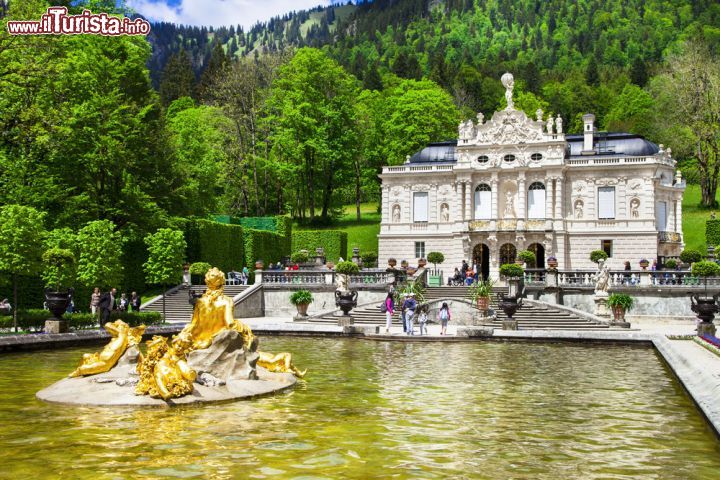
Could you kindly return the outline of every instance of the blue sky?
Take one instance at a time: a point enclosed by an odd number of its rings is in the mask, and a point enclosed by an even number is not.
[[[150,20],[157,21],[163,21],[200,26],[218,26],[243,25],[246,29],[259,21],[266,21],[272,17],[290,12],[312,8],[321,5],[327,5],[340,2],[331,0],[126,0],[127,5]]]

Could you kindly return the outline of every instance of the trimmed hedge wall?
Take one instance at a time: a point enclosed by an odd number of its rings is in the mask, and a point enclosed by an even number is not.
[[[264,261],[265,267],[272,263],[279,262],[283,256],[287,256],[290,253],[285,248],[287,241],[285,237],[273,232],[250,229],[244,229],[245,241],[245,259],[246,265],[253,272],[255,261],[260,259]]]
[[[706,220],[706,244],[709,245],[716,246],[720,244],[720,219],[713,220]]]
[[[347,233],[342,231],[332,230],[320,230],[316,231],[306,230],[292,232],[291,252],[296,252],[302,249],[306,249],[312,255],[314,256],[316,248],[320,247],[324,248],[326,260],[336,262],[338,258],[347,256]]]
[[[120,319],[129,325],[133,327],[143,324],[147,326],[161,324],[163,319],[159,312],[127,312],[111,311],[110,321],[114,321]],[[46,319],[52,318],[52,314],[48,311],[39,309],[31,309],[18,312],[18,326],[23,330],[30,330],[39,331],[43,330]],[[98,327],[98,316],[88,313],[80,314],[66,314],[62,317],[68,321],[70,328],[77,329],[90,329]],[[4,315],[0,317],[0,328],[5,329],[12,328],[13,324],[12,316]]]
[[[189,263],[201,261],[206,262],[227,272],[231,269],[241,270],[244,265],[244,242],[243,228],[238,225],[224,224],[203,219],[186,220],[183,228],[187,244],[186,259]]]

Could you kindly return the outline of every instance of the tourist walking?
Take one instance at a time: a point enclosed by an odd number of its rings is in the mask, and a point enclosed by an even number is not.
[[[183,286],[186,288],[190,286],[191,282],[190,265],[186,263],[186,264],[183,265]]]
[[[389,334],[392,323],[392,316],[394,313],[394,306],[393,291],[389,291],[387,296],[385,300],[384,306],[386,317],[386,328],[385,333]]]
[[[447,335],[447,325],[451,318],[450,310],[447,303],[445,301],[438,313],[437,318],[441,325],[441,330],[440,335]]]
[[[133,312],[138,312],[140,311],[141,303],[141,297],[136,293],[138,292],[132,292],[131,295],[130,302],[130,306]]]
[[[406,303],[408,299],[409,295],[407,293],[403,293],[403,300],[401,306],[401,315],[400,315],[403,328],[403,332],[406,332]]]
[[[98,306],[100,310],[100,326],[104,325],[110,318],[111,311],[116,309],[115,299],[117,291],[116,288],[112,288],[109,292],[106,292],[101,295],[100,300]]]
[[[413,323],[414,319],[415,311],[417,307],[417,303],[414,297],[414,293],[410,293],[409,298],[405,301],[403,306],[405,311],[405,324],[406,322],[405,333],[408,335],[414,335],[414,328]]]
[[[100,289],[97,287],[95,287],[93,292],[91,295],[90,308],[91,314],[96,315],[98,311],[98,307],[101,297]]]
[[[119,301],[118,310],[123,311],[127,311],[128,309],[129,304],[129,300],[127,297],[126,293],[122,292],[121,296]]]
[[[418,317],[420,334],[422,336],[424,333],[427,334],[427,330],[426,325],[428,320],[427,311],[426,313],[427,307],[427,306],[422,308]]]

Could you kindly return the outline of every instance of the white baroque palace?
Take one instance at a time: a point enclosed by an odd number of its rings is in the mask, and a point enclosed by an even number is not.
[[[431,144],[408,159],[404,165],[383,167],[382,175],[382,217],[379,238],[379,258],[381,266],[390,259],[416,261],[433,251],[444,252],[446,268],[458,267],[463,259],[479,265],[484,276],[497,277],[500,264],[514,262],[518,250],[529,249],[536,253],[541,268],[549,256],[557,257],[559,269],[590,269],[596,266],[589,261],[590,251],[602,249],[608,253],[610,268],[622,269],[626,260],[637,270],[639,260],[679,255],[683,245],[681,207],[685,184],[670,151],[633,134],[596,132],[593,114],[585,114],[583,135],[565,135],[561,116],[544,118],[539,109],[534,120],[515,108],[512,101],[513,77],[507,72],[501,79],[506,91],[507,109],[496,112],[487,123],[480,112],[475,123],[471,119],[460,124],[458,141]]]

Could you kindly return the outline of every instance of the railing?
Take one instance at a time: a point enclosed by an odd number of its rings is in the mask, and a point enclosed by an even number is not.
[[[613,165],[630,164],[653,163],[672,165],[672,160],[664,157],[655,157],[651,156],[647,157],[643,156],[617,156],[612,156],[614,157],[601,156],[585,158],[577,158],[565,160],[567,165],[586,165],[590,166],[595,165]]]
[[[412,165],[391,166],[383,168],[383,173],[393,173],[416,172],[425,172],[448,171],[452,171],[454,167],[453,165],[422,165],[410,164]]]
[[[609,287],[655,287],[659,286],[666,287],[702,287],[706,286],[714,288],[720,286],[720,278],[711,277],[706,279],[695,276],[689,271],[662,270],[658,271],[632,271],[623,270],[610,272]],[[594,276],[596,271],[582,270],[584,271],[558,271],[558,283],[560,287],[583,288],[595,288]]]
[[[525,269],[524,280],[526,285],[544,285],[546,281],[546,271],[543,269],[529,269]]]
[[[257,271],[256,273],[262,284],[269,285],[293,285],[304,286],[327,285],[335,285],[337,281],[336,278],[337,273],[330,270],[317,270],[289,270],[285,271],[281,270],[277,271],[273,270]],[[349,275],[350,286],[357,286],[386,285],[395,281],[395,275],[384,270],[376,269],[361,270],[358,274]]]

